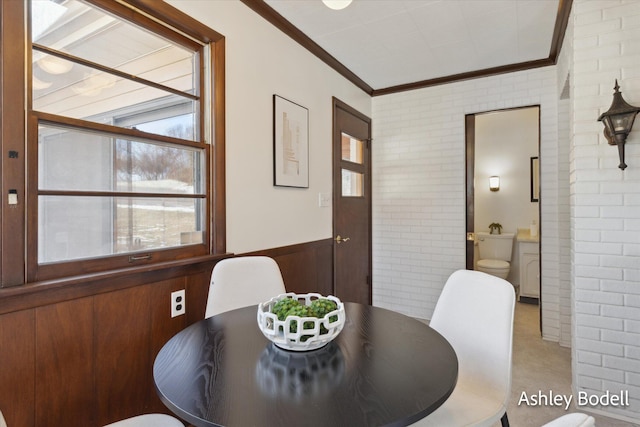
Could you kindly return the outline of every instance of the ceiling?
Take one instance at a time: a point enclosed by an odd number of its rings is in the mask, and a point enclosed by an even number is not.
[[[256,1],[242,0],[248,5],[298,41],[365,90],[373,94],[385,93],[461,79],[553,64],[566,23],[570,1],[556,0],[355,0],[344,10],[331,10],[319,0],[272,0]]]

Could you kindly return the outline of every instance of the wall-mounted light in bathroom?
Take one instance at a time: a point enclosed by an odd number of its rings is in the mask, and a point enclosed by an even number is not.
[[[489,177],[489,187],[491,192],[499,191],[500,187],[500,177],[498,176],[493,176]]]
[[[616,78],[614,89],[613,101],[608,111],[601,114],[598,120],[603,122],[605,126],[604,134],[610,145],[617,145],[619,154],[620,161],[619,168],[623,170],[626,168],[624,146],[626,139],[632,128],[634,120],[640,109],[629,104],[623,99]]]

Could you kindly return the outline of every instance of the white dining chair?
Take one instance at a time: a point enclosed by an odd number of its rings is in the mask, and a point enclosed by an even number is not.
[[[286,292],[280,269],[275,261],[271,258],[263,256],[246,256],[225,259],[218,262],[213,268],[205,314],[205,318],[227,311],[260,303],[278,295]]]
[[[458,270],[449,277],[437,302],[430,325],[447,339],[455,351],[459,361],[458,380],[454,390],[448,399],[435,411],[413,425],[421,427],[426,426],[441,427],[490,426],[500,420],[503,427],[509,426],[506,411],[511,386],[512,360],[513,322],[515,302],[515,293],[512,285],[505,280],[482,272],[466,270]]]
[[[184,427],[184,424],[177,419],[168,415],[162,414],[146,414],[112,423],[103,427]],[[0,410],[0,427],[8,427],[1,411]]]
[[[595,427],[595,420],[593,417],[583,413],[571,413],[562,416],[553,420],[545,424],[541,427]]]
[[[174,417],[164,414],[152,413],[154,414],[146,414],[137,416],[109,424],[103,427],[184,427],[183,423]]]

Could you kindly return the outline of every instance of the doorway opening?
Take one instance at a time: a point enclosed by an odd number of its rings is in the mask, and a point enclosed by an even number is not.
[[[475,269],[504,278],[513,285],[520,303],[540,304],[540,205],[541,197],[539,189],[540,131],[540,105],[470,114],[466,116],[466,146],[467,244],[466,259],[467,269]]]

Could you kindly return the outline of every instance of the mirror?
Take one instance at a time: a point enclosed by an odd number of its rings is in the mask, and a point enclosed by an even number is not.
[[[531,157],[530,162],[530,166],[531,198],[531,202],[539,202],[539,157]]]

